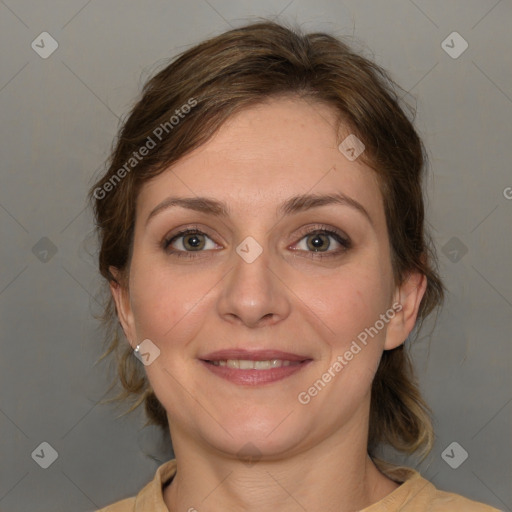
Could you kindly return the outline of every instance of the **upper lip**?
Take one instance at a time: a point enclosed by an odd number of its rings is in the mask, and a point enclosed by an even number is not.
[[[206,361],[235,360],[250,360],[255,361],[279,359],[279,360],[298,361],[303,361],[311,359],[309,357],[297,354],[275,350],[256,350],[234,349],[225,349],[206,354],[206,355],[199,358]]]

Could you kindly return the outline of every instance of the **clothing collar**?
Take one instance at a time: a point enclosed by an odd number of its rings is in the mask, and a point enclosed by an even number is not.
[[[362,510],[361,512],[375,512],[391,506],[403,506],[418,493],[425,493],[430,494],[435,491],[435,487],[421,476],[417,471],[411,468],[394,465],[378,459],[372,459],[380,471],[393,480],[401,485],[380,501]],[[136,495],[134,512],[169,512],[163,497],[164,487],[170,483],[177,469],[175,458],[160,465],[156,471],[155,477]]]

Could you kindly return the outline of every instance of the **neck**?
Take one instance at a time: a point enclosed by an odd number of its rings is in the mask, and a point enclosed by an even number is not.
[[[173,443],[177,464],[177,472],[172,482],[164,491],[164,501],[170,511],[186,510],[204,512],[216,512],[220,510],[243,510],[249,512],[265,510],[279,510],[283,512],[295,512],[303,510],[319,510],[345,512],[362,509],[380,500],[397,488],[398,484],[381,473],[366,453],[366,432],[360,433],[355,441],[354,436],[358,432],[339,433],[306,450],[283,458],[268,460],[264,458],[252,464],[224,455],[212,452],[173,428]]]

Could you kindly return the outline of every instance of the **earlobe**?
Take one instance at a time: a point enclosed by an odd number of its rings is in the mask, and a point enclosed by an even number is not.
[[[110,280],[109,285],[110,289],[116,308],[118,319],[129,342],[132,347],[136,346],[135,339],[136,339],[132,312],[128,288],[123,283],[123,279],[120,279],[120,273],[118,269],[112,266],[108,268],[116,280]]]
[[[390,321],[387,327],[384,350],[389,350],[395,348],[404,343],[415,325],[421,301],[425,293],[427,285],[427,279],[424,274],[417,272],[412,272],[396,291],[394,304],[400,305],[394,309],[396,314]]]

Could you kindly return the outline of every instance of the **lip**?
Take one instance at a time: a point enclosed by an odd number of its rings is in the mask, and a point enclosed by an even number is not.
[[[214,374],[237,385],[255,386],[262,385],[282,380],[304,369],[313,360],[306,356],[275,350],[261,350],[251,351],[240,349],[228,349],[210,353],[199,359],[202,365]],[[300,364],[262,370],[250,369],[236,369],[225,366],[215,366],[207,361],[211,361],[228,360],[228,359],[253,360],[267,360],[278,359],[292,361]]]

